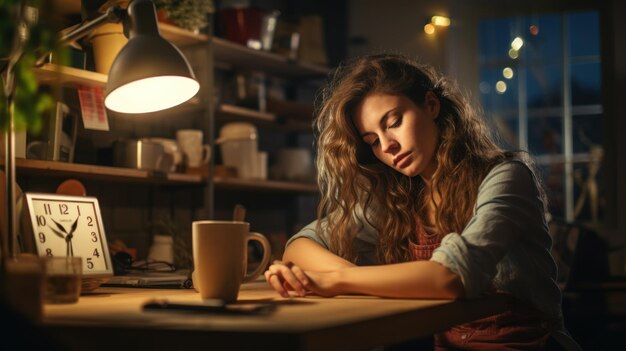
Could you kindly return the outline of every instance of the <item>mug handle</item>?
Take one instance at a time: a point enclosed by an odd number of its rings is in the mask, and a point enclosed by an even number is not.
[[[255,232],[250,232],[247,241],[254,240],[258,241],[262,245],[263,249],[263,257],[261,262],[259,266],[252,272],[248,273],[244,276],[243,283],[246,283],[255,280],[268,266],[271,254],[271,247],[269,242],[267,238],[263,235],[259,233]]]
[[[211,146],[208,144],[204,144],[203,147],[203,158],[201,164],[208,164],[210,160],[211,154]]]

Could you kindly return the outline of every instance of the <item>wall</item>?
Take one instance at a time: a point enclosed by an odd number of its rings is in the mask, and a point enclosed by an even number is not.
[[[393,51],[416,57],[422,61],[433,65],[439,69],[445,70],[447,63],[446,46],[446,30],[431,36],[424,34],[423,27],[429,18],[435,15],[448,15],[448,8],[447,1],[422,1],[400,0],[381,1],[371,0],[350,0],[349,4],[348,25],[349,46],[348,55],[352,57],[379,51]]]

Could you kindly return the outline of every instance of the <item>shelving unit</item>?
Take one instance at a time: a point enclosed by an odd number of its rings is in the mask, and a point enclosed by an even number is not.
[[[290,181],[279,179],[264,180],[229,178],[214,178],[212,184],[215,190],[215,203],[217,216],[228,216],[233,205],[240,203],[249,207],[250,222],[255,224],[255,229],[267,234],[271,242],[276,245],[275,253],[280,257],[285,240],[314,218],[319,191],[317,184],[310,181]],[[214,123],[216,136],[220,125],[230,122],[248,122],[258,127],[260,149],[269,152],[270,161],[281,148],[298,146],[312,134],[313,102],[308,103],[272,98],[267,98],[266,109],[261,111],[226,103],[216,106]],[[214,65],[224,79],[231,79],[237,73],[250,74],[263,73],[268,80],[276,78],[277,84],[284,84],[291,89],[311,84],[317,85],[316,79],[323,78],[332,71],[328,67],[292,60],[274,53],[256,50],[218,38],[211,38],[213,53]],[[294,91],[284,91],[286,96],[297,96]],[[271,178],[276,163],[269,170]]]
[[[176,184],[199,185],[204,184],[208,181],[200,175],[192,174],[170,173],[155,172],[151,171],[126,168],[79,164],[40,160],[16,159],[16,170],[18,174],[50,176],[59,177],[77,177],[85,179],[102,180],[116,182],[131,182],[155,184]]]
[[[214,50],[214,59],[224,67],[237,68],[253,68],[276,76],[296,78],[310,78],[323,76],[331,72],[331,69],[319,65],[291,60],[283,56],[268,52],[251,49],[235,43],[219,38],[213,37],[212,42]]]
[[[19,170],[27,174],[39,172],[56,176],[86,176],[93,179],[102,179],[118,181],[138,181],[160,183],[202,183],[207,181],[199,178],[200,176],[177,173],[157,174],[146,171],[125,168],[75,164],[58,162],[21,159],[17,164]],[[61,84],[67,86],[79,86],[84,85],[102,87],[106,85],[107,76],[100,73],[53,64],[46,64],[41,67],[34,68],[36,75],[42,84]],[[285,128],[293,130],[306,130],[311,128],[309,124],[300,126],[287,124],[277,124],[277,115],[270,113],[261,112],[233,105],[224,105],[218,106],[217,117],[226,120],[242,120],[271,125],[277,128]],[[270,181],[261,183],[257,182],[253,185],[249,181],[215,179],[215,183],[221,187],[232,188],[238,187],[249,190],[268,189],[283,191],[306,192],[312,192],[317,190],[316,186],[312,185],[289,182],[274,182]],[[187,103],[188,108],[182,112],[200,108],[198,98]],[[190,33],[190,37],[197,38],[196,34]],[[176,33],[171,28],[168,33]],[[184,37],[179,33],[178,38]]]
[[[225,189],[247,190],[254,191],[275,192],[273,191],[286,192],[290,192],[306,194],[314,194],[318,192],[318,188],[316,184],[303,183],[269,180],[262,180],[252,179],[252,180],[233,178],[216,178],[213,178],[214,185],[218,188]]]
[[[27,179],[25,191],[50,191],[57,182],[67,178],[76,178],[85,182],[90,194],[99,197],[108,221],[108,229],[119,237],[142,248],[140,243],[149,233],[146,224],[164,212],[180,223],[191,223],[190,219],[212,218],[216,205],[228,210],[234,200],[251,205],[250,220],[254,220],[254,206],[260,211],[283,211],[283,219],[271,217],[270,221],[283,222],[281,232],[291,233],[294,224],[289,222],[299,206],[298,198],[312,199],[319,191],[316,184],[305,182],[211,177],[199,174],[167,173],[108,166],[24,159],[18,159],[16,163],[18,176]],[[161,129],[197,128],[205,131],[205,142],[212,143],[217,122],[244,121],[282,133],[310,132],[312,110],[309,104],[277,100],[268,100],[268,110],[263,112],[230,104],[213,105],[214,68],[238,70],[258,70],[299,84],[317,78],[321,78],[332,71],[327,67],[293,60],[273,53],[255,50],[208,35],[194,33],[169,24],[159,23],[160,32],[163,37],[179,47],[191,62],[202,85],[201,94],[169,113],[185,116],[182,120],[168,120]],[[44,85],[59,85],[73,88],[87,86],[105,88],[108,75],[50,63],[34,69],[37,79]],[[80,9],[80,0],[53,0],[56,6],[63,9],[62,14],[76,14]],[[127,129],[122,128],[115,131],[123,136]],[[133,131],[131,135],[150,137]]]

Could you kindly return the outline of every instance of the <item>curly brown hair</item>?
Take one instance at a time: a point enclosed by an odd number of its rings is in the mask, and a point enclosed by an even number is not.
[[[402,262],[409,260],[408,241],[414,237],[419,223],[427,223],[425,208],[436,196],[441,198],[435,208],[435,230],[438,236],[453,232],[461,233],[471,217],[479,185],[493,166],[503,161],[508,156],[495,142],[484,122],[456,86],[429,66],[397,54],[378,54],[359,58],[338,68],[318,97],[314,127],[316,133],[318,180],[322,195],[318,210],[318,219],[324,218],[331,250],[346,259],[356,262],[357,256],[352,244],[362,225],[354,214],[361,211],[367,215],[366,220],[380,233],[377,245],[377,258],[380,263]],[[435,121],[440,135],[435,156],[437,166],[427,190],[421,176],[407,177],[380,162],[373,154],[370,147],[363,142],[354,125],[353,119],[357,106],[370,94],[377,93],[408,97],[418,106],[423,107],[427,91],[433,91],[440,101],[440,112]],[[321,228],[318,220],[318,233]]]

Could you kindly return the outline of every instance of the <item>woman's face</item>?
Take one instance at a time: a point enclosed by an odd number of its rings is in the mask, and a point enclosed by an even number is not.
[[[370,146],[375,156],[386,165],[403,174],[410,177],[420,175],[426,180],[430,179],[436,168],[436,161],[434,156],[438,141],[438,131],[435,121],[439,113],[440,105],[438,98],[431,92],[427,92],[423,108],[418,106],[406,96],[375,93],[368,95],[357,107],[353,121],[364,142]]]

